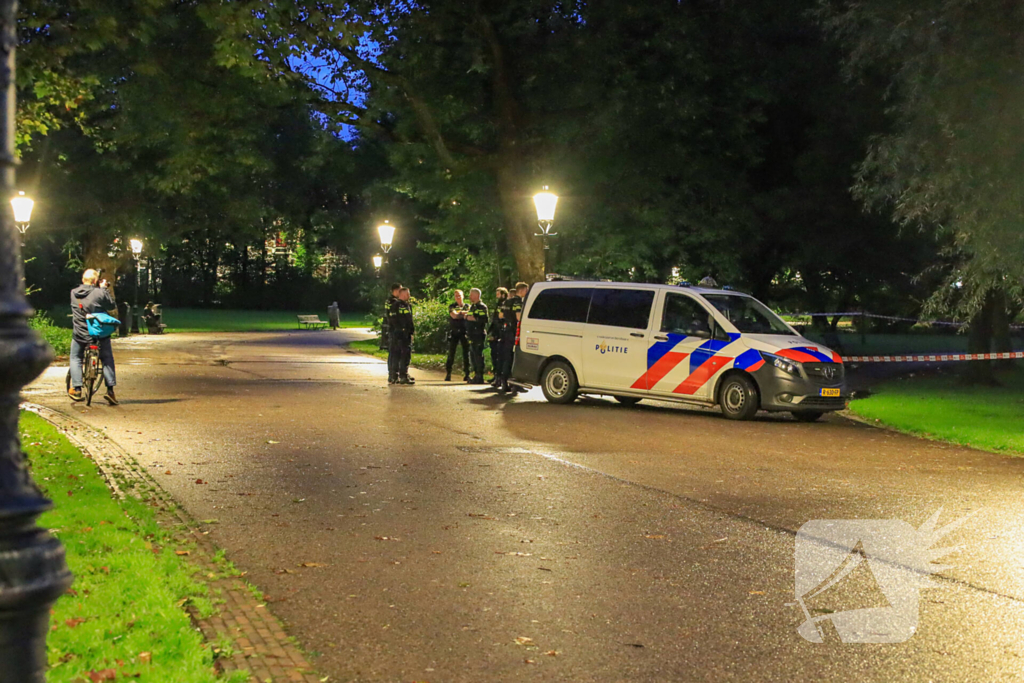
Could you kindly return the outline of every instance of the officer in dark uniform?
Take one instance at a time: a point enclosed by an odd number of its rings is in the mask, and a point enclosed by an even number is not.
[[[470,352],[474,375],[470,383],[477,384],[483,384],[484,363],[483,354],[486,331],[486,327],[488,323],[488,308],[481,300],[481,289],[473,288],[470,292],[470,301],[465,317],[466,332],[470,343]]]
[[[410,385],[416,381],[407,375],[411,357],[411,348],[414,335],[413,309],[410,300],[410,290],[406,287],[401,287],[398,296],[398,301],[395,307],[394,323],[395,327],[395,344],[393,348],[396,355],[397,384]]]
[[[469,349],[466,328],[466,312],[469,307],[465,304],[462,290],[454,290],[455,301],[449,307],[448,354],[446,362],[446,374],[445,381],[451,381],[451,375],[457,347],[461,345],[462,349],[464,380],[468,382],[470,378]]]
[[[500,350],[500,341],[502,322],[500,316],[501,308],[508,296],[508,290],[503,287],[498,287],[496,291],[496,302],[494,307],[491,311],[491,317],[487,331],[488,341],[491,354],[491,358],[492,372],[493,376],[491,382],[492,386],[497,386],[499,370]]]
[[[382,342],[387,344],[388,352],[388,383],[393,384],[398,381],[397,356],[395,352],[396,342],[394,338],[394,317],[396,313],[396,307],[399,301],[398,295],[402,285],[398,283],[392,283],[390,293],[385,303],[385,310],[382,325]]]
[[[528,285],[522,281],[516,284],[514,295],[506,300],[501,309],[502,331],[500,342],[500,356],[501,360],[499,382],[497,387],[500,392],[513,392],[508,382],[512,370],[514,359],[515,341],[526,295],[528,291]]]

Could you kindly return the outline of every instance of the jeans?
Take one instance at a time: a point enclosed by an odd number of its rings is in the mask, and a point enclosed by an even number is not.
[[[114,387],[116,383],[115,365],[110,337],[96,340],[99,351],[99,356],[103,366],[102,370],[105,383],[107,387]],[[70,355],[70,368],[73,388],[81,390],[83,383],[83,361],[87,344],[83,344],[73,339],[71,344]]]

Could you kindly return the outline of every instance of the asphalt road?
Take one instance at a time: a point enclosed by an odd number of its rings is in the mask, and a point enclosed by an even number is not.
[[[26,398],[77,416],[127,448],[197,520],[213,520],[209,534],[267,595],[269,603],[331,681],[788,681],[792,680],[965,681],[1024,680],[1024,603],[1023,460],[909,438],[834,417],[808,425],[777,415],[737,424],[708,411],[660,403],[626,407],[609,400],[586,399],[569,406],[547,405],[537,390],[512,400],[420,370],[416,387],[387,387],[384,364],[342,348],[358,331],[292,333],[142,336],[117,343],[120,407],[74,405],[63,396],[64,367],[55,366],[26,391]],[[974,514],[937,544],[963,546],[940,561],[952,566],[921,593],[916,631],[905,643],[849,643],[825,623],[825,643],[809,643],[796,632],[805,615],[794,601],[796,532],[809,520],[898,519],[918,528],[941,507],[940,524]],[[887,585],[863,565],[814,601],[813,615],[890,604]],[[810,541],[824,553],[835,549],[826,533]]]

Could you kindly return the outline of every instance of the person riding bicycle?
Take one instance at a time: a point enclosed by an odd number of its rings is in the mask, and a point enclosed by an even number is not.
[[[118,405],[114,388],[116,384],[115,366],[110,337],[95,337],[89,333],[87,316],[99,313],[108,313],[116,316],[116,304],[108,289],[108,284],[106,280],[99,281],[100,273],[93,269],[87,269],[82,276],[82,285],[71,290],[71,299],[73,334],[70,352],[71,387],[68,393],[73,400],[82,400],[83,370],[82,366],[85,351],[90,344],[95,344],[98,348],[104,380],[107,388],[105,398],[110,405]]]

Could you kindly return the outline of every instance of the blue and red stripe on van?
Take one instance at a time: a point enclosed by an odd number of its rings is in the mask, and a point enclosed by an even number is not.
[[[841,363],[842,359],[837,353],[833,352],[829,355],[825,354],[816,347],[810,346],[796,347],[776,351],[775,355],[799,362],[808,362]]]

